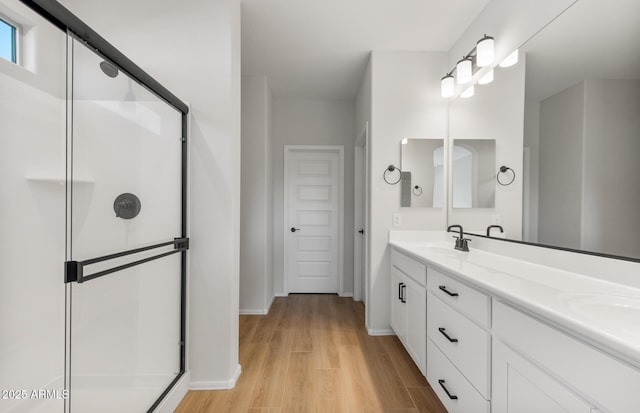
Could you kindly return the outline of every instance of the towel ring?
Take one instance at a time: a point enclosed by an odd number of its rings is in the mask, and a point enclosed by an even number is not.
[[[389,165],[385,170],[383,174],[383,178],[387,184],[392,185],[394,185],[400,182],[402,175],[402,171],[398,168],[393,165]],[[393,181],[390,181],[387,176],[388,173],[392,173],[397,170],[399,172],[397,180]]]
[[[413,194],[416,196],[421,196],[423,194],[423,190],[420,186],[416,185],[415,185],[412,190]]]
[[[499,170],[496,175],[496,179],[499,184],[503,186],[507,186],[513,183],[516,177],[515,171],[511,168],[503,165],[499,169]],[[511,178],[508,180],[501,180],[501,174],[505,174],[508,172],[506,171],[511,171]]]

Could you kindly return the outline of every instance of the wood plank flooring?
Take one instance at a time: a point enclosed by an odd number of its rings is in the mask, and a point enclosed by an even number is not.
[[[239,316],[240,343],[239,355],[242,373],[234,389],[214,391],[189,391],[175,412],[182,413],[214,413],[223,412],[256,413],[316,413],[404,412],[447,413],[395,335],[370,337],[364,327],[364,307],[362,303],[332,295],[293,294],[288,297],[276,298],[267,316]]]

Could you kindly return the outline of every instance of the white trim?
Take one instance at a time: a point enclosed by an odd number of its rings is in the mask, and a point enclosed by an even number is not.
[[[378,330],[367,328],[367,331],[370,336],[383,336],[396,335],[394,331],[391,328],[387,329],[382,329]]]
[[[352,297],[354,296],[353,293],[341,293],[343,294],[338,293],[338,296],[341,297]]]
[[[289,284],[288,258],[289,250],[289,230],[287,226],[288,216],[288,189],[289,179],[288,174],[291,151],[325,151],[337,152],[339,159],[339,170],[338,190],[340,199],[338,203],[338,244],[337,248],[338,256],[338,284],[336,293],[340,295],[344,293],[344,218],[345,211],[344,180],[345,175],[344,158],[344,145],[284,145],[284,186],[283,190],[284,196],[283,211],[284,209],[283,242],[283,261],[284,265],[283,272],[283,279],[284,294],[288,295],[290,293]]]
[[[172,413],[177,407],[181,401],[187,393],[189,389],[190,376],[190,372],[188,371],[184,373],[184,374],[154,411],[154,413]]]
[[[192,382],[188,385],[190,390],[223,390],[230,389],[234,388],[237,381],[240,376],[241,372],[241,367],[238,363],[236,370],[233,377],[226,381]]]

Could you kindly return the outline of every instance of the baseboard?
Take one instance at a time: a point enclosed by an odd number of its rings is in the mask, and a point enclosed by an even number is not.
[[[275,299],[275,295],[272,295],[272,296],[269,302],[266,307],[266,313],[264,314],[268,314],[273,303]]]
[[[264,315],[268,314],[268,310],[256,310],[244,309],[240,309],[239,312],[240,315]]]
[[[189,387],[190,390],[221,390],[230,389],[234,387],[241,373],[241,367],[238,363],[234,376],[228,380],[224,381],[206,381],[190,382]]]
[[[353,297],[353,293],[338,293],[338,296],[343,297]]]
[[[370,336],[380,336],[395,335],[395,332],[391,329],[378,329],[380,330],[375,329],[367,328],[367,331]]]
[[[187,370],[182,376],[163,400],[160,404],[154,411],[154,413],[170,413],[174,412],[177,407],[186,394],[189,389],[190,374]]]

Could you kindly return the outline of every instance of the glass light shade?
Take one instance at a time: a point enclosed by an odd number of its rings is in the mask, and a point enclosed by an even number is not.
[[[468,98],[473,96],[474,94],[474,85],[470,85],[466,90],[464,90],[460,96],[463,98]]]
[[[476,49],[476,63],[478,67],[484,67],[488,66],[492,64],[494,59],[494,41],[493,37],[487,36],[485,35],[482,39],[477,42]]]
[[[518,61],[518,49],[517,49],[509,55],[500,63],[500,67],[506,68],[515,65]]]
[[[453,76],[449,74],[441,79],[441,96],[444,98],[448,98],[453,96],[455,89],[454,77]]]
[[[470,82],[472,78],[472,61],[468,58],[464,58],[457,63],[456,68],[456,79],[458,84],[464,84]]]
[[[485,85],[491,83],[494,79],[494,70],[492,69],[486,73],[478,80],[478,84],[483,85]]]

